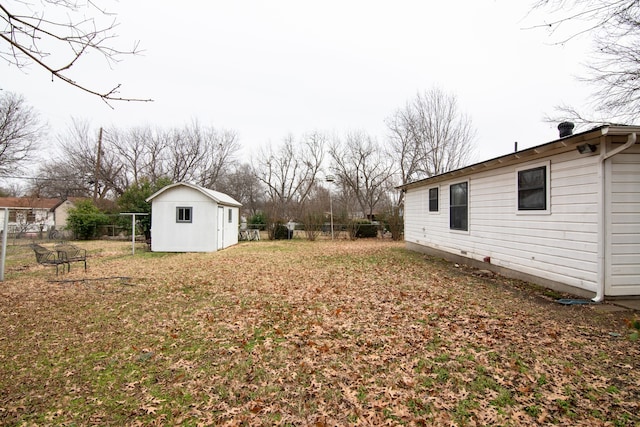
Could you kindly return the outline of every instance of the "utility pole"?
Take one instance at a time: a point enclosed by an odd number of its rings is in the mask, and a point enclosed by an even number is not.
[[[98,143],[95,168],[94,175],[94,188],[93,201],[95,206],[97,198],[99,186],[99,181],[98,176],[99,178],[101,160],[101,156],[102,148],[101,150],[103,130],[101,126],[99,130]]]

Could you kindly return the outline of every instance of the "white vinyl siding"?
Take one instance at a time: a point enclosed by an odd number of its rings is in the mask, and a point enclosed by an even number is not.
[[[468,174],[468,233],[459,233],[449,229],[449,191],[440,191],[440,215],[429,215],[425,209],[418,210],[413,207],[413,201],[428,199],[428,185],[407,191],[406,208],[408,215],[405,222],[405,239],[411,242],[482,261],[486,257],[490,257],[492,264],[566,284],[595,293],[597,277],[597,207],[599,190],[597,180],[598,165],[596,156],[579,156],[577,152],[570,152],[556,156],[549,162],[549,197],[548,212],[543,211],[535,216],[535,211],[526,215],[519,214],[517,207],[517,170],[540,166],[540,161],[483,172]],[[440,188],[460,182],[460,177],[447,181],[439,182]]]
[[[608,279],[606,293],[613,296],[630,295],[640,295],[640,147],[634,146],[633,148],[612,158],[611,165],[607,169],[610,176],[607,194],[611,194],[606,214],[609,239],[606,252],[607,263],[606,268]]]

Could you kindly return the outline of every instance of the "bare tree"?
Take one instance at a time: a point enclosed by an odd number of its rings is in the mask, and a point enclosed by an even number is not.
[[[308,196],[300,207],[299,218],[303,225],[305,234],[308,240],[313,241],[319,236],[327,219],[326,215],[327,209],[330,204],[329,196],[329,191],[316,181]]]
[[[197,176],[197,167],[204,161],[205,152],[198,127],[193,132],[187,128],[186,131],[183,129],[174,129],[171,133],[171,142],[167,147],[167,167],[170,177],[173,182],[187,182],[195,181]]]
[[[131,49],[119,49],[115,44],[117,22],[112,13],[99,8],[98,3],[91,0],[82,1],[68,0],[42,0],[36,8],[33,3],[24,1],[0,2],[0,21],[4,24],[0,31],[0,58],[21,69],[34,64],[48,71],[51,76],[79,89],[99,97],[105,101],[150,101],[146,99],[125,98],[118,96],[119,84],[105,90],[97,90],[77,81],[71,70],[88,52],[96,52],[106,59],[110,66],[124,55],[137,54],[139,50],[137,41]]]
[[[297,209],[307,198],[312,190],[316,179],[321,170],[324,154],[324,147],[327,139],[321,134],[313,133],[304,137],[297,146],[292,135],[287,136],[279,148],[275,149],[270,145],[262,151],[254,167],[258,180],[266,186],[267,203],[272,207],[271,218],[287,220],[292,219],[298,214]]]
[[[121,179],[127,186],[131,184],[140,184],[144,179],[152,184],[161,179],[169,178],[173,180],[176,170],[181,166],[174,166],[175,152],[180,153],[181,148],[172,148],[182,140],[186,132],[182,129],[171,129],[151,128],[149,125],[127,129],[110,128],[104,133],[103,144],[103,149],[114,154],[123,166]],[[181,173],[191,176],[195,174],[192,167]],[[178,153],[178,158],[182,158]]]
[[[241,147],[239,143],[237,133],[231,130],[218,130],[212,127],[202,129],[202,140],[204,151],[203,163],[200,167],[198,181],[201,186],[208,188],[215,189],[223,177],[228,174],[232,173],[237,163],[236,157]]]
[[[165,166],[170,178],[175,182],[190,181],[207,188],[215,188],[221,176],[232,171],[235,164],[235,157],[241,148],[235,132],[230,130],[219,130],[212,127],[203,127],[195,119],[191,124],[170,133],[169,143],[164,145],[166,149]]]
[[[422,162],[424,149],[421,145],[421,138],[414,137],[417,133],[413,109],[408,102],[405,108],[397,110],[395,114],[387,119],[386,123],[390,133],[388,140],[387,152],[394,160],[396,167],[397,185],[401,185],[422,177]],[[400,192],[397,202],[400,205],[404,193]]]
[[[0,197],[19,197],[24,194],[25,188],[21,183],[15,182],[10,182],[4,184],[0,189]]]
[[[58,136],[59,154],[57,158],[44,162],[41,166],[31,191],[51,197],[94,197],[98,199],[113,198],[122,194],[130,185],[139,183],[141,179],[146,178],[149,154],[149,146],[153,140],[151,132],[148,128],[137,128],[127,131],[111,128],[102,132],[100,141],[100,131],[93,129],[88,121],[74,119],[65,133]]]
[[[358,203],[362,216],[371,217],[381,201],[386,195],[389,188],[390,180],[393,173],[393,165],[389,158],[385,155],[376,141],[364,132],[355,132],[347,135],[343,140],[337,139],[331,144],[329,151],[332,161],[331,171],[335,174],[338,185],[349,189]]]
[[[564,44],[581,35],[591,36],[594,43],[594,56],[587,66],[587,72],[580,80],[594,84],[594,96],[590,104],[598,117],[589,117],[590,114],[578,111],[575,107],[564,105],[557,107],[561,116],[551,120],[570,120],[580,123],[609,122],[613,121],[632,122],[640,117],[640,84],[638,80],[638,68],[640,68],[640,8],[636,0],[540,0],[534,4],[534,9],[548,11],[549,15],[545,23],[532,27],[548,29],[558,44]]]
[[[56,161],[46,161],[40,165],[36,174],[37,177],[30,182],[28,191],[30,195],[37,197],[67,199],[70,197],[92,197],[93,187],[89,184],[87,176],[77,172],[74,165],[67,162],[58,160]]]
[[[255,174],[250,164],[242,163],[237,166],[231,173],[226,173],[220,178],[216,184],[216,189],[229,195],[242,204],[244,212],[253,215],[264,208],[265,194],[264,187]]]
[[[127,185],[132,184],[139,184],[143,178],[148,178],[147,169],[149,154],[149,148],[154,146],[152,142],[154,139],[150,127],[138,127],[123,131],[116,128],[109,129],[105,134],[103,143],[106,150],[115,153],[120,159],[123,164],[123,171]]]
[[[166,130],[141,127],[124,130],[112,128],[96,132],[86,121],[74,120],[67,133],[58,137],[60,154],[57,159],[46,162],[40,170],[38,179],[32,190],[44,194],[92,195],[96,200],[113,200],[121,195],[131,186],[146,181],[153,185],[161,180],[168,180],[172,182],[190,181],[213,189],[224,174],[233,173],[235,153],[240,149],[235,133],[231,131],[219,131],[211,127],[202,127],[195,121],[188,126]]]
[[[98,155],[99,143],[99,133],[93,129],[87,121],[73,119],[71,124],[65,133],[58,136],[58,142],[60,153],[57,158],[46,162],[42,165],[34,186],[41,193],[93,196],[96,201],[111,200],[124,192],[128,185],[124,170],[124,165],[116,153],[104,146],[100,148],[100,155]]]
[[[172,143],[171,134],[172,132],[160,129],[155,129],[157,130],[149,132],[149,139],[145,140],[147,149],[146,152],[146,161],[144,165],[145,174],[149,179],[151,183],[155,183],[160,179],[168,178],[169,176],[165,152],[167,147]]]
[[[26,102],[23,97],[9,92],[3,92],[0,96],[0,174],[22,170],[30,160],[33,160],[39,139],[42,135],[44,126],[40,124],[38,115]]]
[[[475,132],[471,119],[459,110],[456,96],[435,87],[423,93],[418,93],[414,99],[398,110],[387,121],[390,134],[388,150],[398,168],[396,186],[415,180],[433,176],[467,165],[473,159],[475,148],[474,144]],[[398,193],[398,204],[402,203],[402,193]]]

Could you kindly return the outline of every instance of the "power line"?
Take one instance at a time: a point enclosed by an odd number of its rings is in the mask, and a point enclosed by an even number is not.
[[[31,177],[20,176],[6,175],[0,175],[0,178],[15,179],[27,180],[40,181],[67,181],[71,179],[82,179],[86,178],[82,176],[76,176],[72,175],[64,176],[57,178],[53,178]]]

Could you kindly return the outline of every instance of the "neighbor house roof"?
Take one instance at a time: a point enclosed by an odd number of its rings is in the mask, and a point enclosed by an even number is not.
[[[151,202],[155,198],[161,194],[169,190],[180,186],[190,188],[198,191],[215,202],[222,205],[239,207],[243,205],[228,195],[224,193],[209,189],[198,186],[190,183],[183,182],[172,184],[167,186],[158,191],[146,199],[147,202]]]
[[[576,150],[577,146],[585,143],[585,141],[598,145],[600,142],[597,138],[604,135],[625,137],[632,132],[640,133],[640,126],[612,125],[602,125],[580,133],[569,135],[547,143],[474,164],[427,178],[408,183],[397,187],[399,189],[406,189],[430,185],[442,181],[450,179],[469,175],[473,173],[495,169],[512,164],[516,164],[523,163],[556,154]],[[620,140],[621,144],[625,140]]]
[[[44,209],[53,210],[65,201],[57,198],[44,198],[22,197],[0,197],[0,207],[26,209]]]

